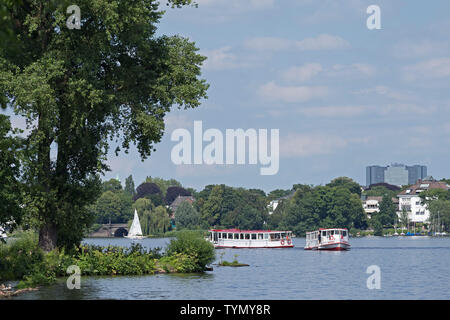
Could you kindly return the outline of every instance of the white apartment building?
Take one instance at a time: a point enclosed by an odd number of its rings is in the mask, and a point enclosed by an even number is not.
[[[430,178],[426,178],[426,180],[420,180],[414,185],[407,189],[403,191],[398,195],[399,201],[399,216],[405,208],[408,213],[408,218],[411,223],[427,223],[430,216],[430,212],[427,208],[426,204],[422,203],[420,196],[421,192],[432,189],[441,189],[448,190],[449,186],[444,182],[435,181],[432,177]]]

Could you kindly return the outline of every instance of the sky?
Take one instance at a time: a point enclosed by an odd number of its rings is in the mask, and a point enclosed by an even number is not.
[[[166,133],[150,158],[142,162],[136,149],[116,157],[112,152],[108,160],[111,170],[103,178],[108,179],[118,176],[123,181],[131,173],[137,186],[148,176],[177,179],[185,186],[199,190],[210,184],[226,184],[231,186],[262,189],[267,192],[278,188],[288,189],[297,183],[320,185],[340,176],[347,176],[364,185],[366,165],[388,165],[395,162],[411,165],[419,164],[428,166],[428,173],[436,178],[449,178],[450,114],[450,2],[446,0],[426,1],[400,0],[197,0],[199,8],[170,9],[163,0],[161,6],[166,12],[159,26],[158,35],[180,35],[193,41],[207,59],[202,68],[202,76],[210,85],[208,96],[197,109],[185,110],[174,109],[166,116]],[[193,132],[194,121],[202,121],[203,129],[215,128],[224,133],[228,129],[279,129],[280,160],[278,173],[274,175],[260,175],[260,164],[230,165],[175,165],[171,159],[171,151],[177,142],[171,141],[172,131],[181,128]],[[368,30],[366,23],[370,15],[366,12],[368,5],[379,5],[381,14],[381,29]],[[13,123],[20,125],[20,119],[13,118]]]

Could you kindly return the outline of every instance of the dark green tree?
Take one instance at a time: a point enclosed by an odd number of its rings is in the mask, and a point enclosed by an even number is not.
[[[23,186],[20,182],[20,170],[21,166],[20,159],[22,154],[21,149],[22,142],[21,139],[11,136],[13,133],[9,119],[7,116],[0,114],[0,226],[5,226],[6,223],[10,223],[10,227],[11,229],[21,222],[23,212],[21,205],[23,200],[22,198]]]
[[[124,191],[129,195],[132,197],[134,197],[136,194],[135,186],[132,175],[131,175],[126,179],[125,183],[125,187]]]
[[[16,113],[27,120],[30,132],[26,140],[27,160],[24,164],[26,182],[30,187],[28,209],[36,214],[39,231],[39,246],[48,252],[57,246],[71,247],[82,239],[83,232],[93,220],[86,206],[94,202],[101,192],[99,176],[107,170],[106,159],[111,139],[117,141],[116,155],[122,149],[126,151],[135,143],[143,160],[149,156],[164,133],[164,117],[174,104],[186,108],[197,107],[206,96],[207,84],[198,78],[201,74],[200,67],[205,58],[199,55],[195,44],[179,36],[156,36],[157,25],[163,15],[156,0],[127,1],[113,0],[80,0],[76,3],[81,10],[81,29],[70,29],[66,27],[68,1],[24,0],[6,7],[13,44],[2,41],[0,45],[0,96]],[[168,4],[175,7],[193,3],[188,0],[171,0]],[[55,145],[55,158],[49,155]]]
[[[380,203],[379,208],[379,212],[374,215],[376,216],[378,221],[384,226],[391,226],[397,223],[397,209],[390,196],[388,195],[384,195]]]
[[[132,207],[133,203],[131,198],[126,194],[122,191],[105,191],[100,197],[96,202],[96,203],[91,209],[95,214],[97,223],[105,224],[110,222],[113,223],[127,223],[129,219],[132,219],[133,215]]]
[[[178,207],[175,213],[175,219],[177,230],[188,229],[192,230],[198,228],[200,221],[200,215],[193,207],[188,201],[183,201]]]
[[[107,181],[104,181],[102,184],[102,190],[103,192],[110,191],[115,192],[120,191],[122,190],[122,186],[119,180],[113,178]]]
[[[346,177],[340,177],[333,179],[329,184],[328,182],[327,186],[332,187],[341,187],[346,188],[352,193],[356,194],[360,196],[362,191],[361,190],[361,186],[356,182],[350,178]]]

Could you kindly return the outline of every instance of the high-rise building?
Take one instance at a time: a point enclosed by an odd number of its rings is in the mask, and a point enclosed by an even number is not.
[[[379,183],[383,183],[385,178],[385,173],[386,167],[376,166],[368,166],[366,169],[366,185],[368,186]]]
[[[366,169],[366,185],[369,186],[373,184],[382,183],[386,183],[399,186],[415,184],[419,179],[424,179],[427,175],[427,167],[421,165],[407,166],[403,164],[394,163],[394,164],[385,167],[379,166],[368,166]]]

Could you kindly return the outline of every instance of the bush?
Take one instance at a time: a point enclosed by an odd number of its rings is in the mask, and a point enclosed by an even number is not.
[[[44,259],[44,253],[38,246],[38,239],[36,234],[28,232],[23,232],[25,233],[18,234],[16,239],[12,238],[7,244],[0,244],[0,280],[21,279],[32,272],[36,265],[39,265]]]
[[[200,272],[204,271],[206,266],[211,263],[215,260],[215,251],[214,247],[211,243],[200,236],[198,232],[188,231],[180,231],[177,235],[176,239],[171,241],[168,247],[167,252],[167,256],[173,256],[181,253],[186,255],[193,259],[195,266],[192,271],[195,272]]]

